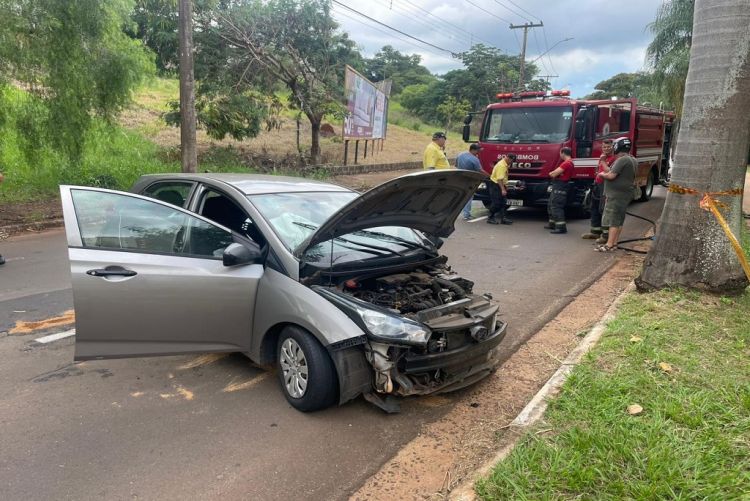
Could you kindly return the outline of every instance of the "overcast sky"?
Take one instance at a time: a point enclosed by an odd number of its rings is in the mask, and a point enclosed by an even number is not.
[[[549,53],[536,61],[543,75],[559,75],[551,80],[554,89],[570,89],[574,96],[582,96],[591,92],[597,83],[617,73],[637,71],[645,67],[645,49],[651,38],[646,28],[653,19],[661,0],[629,0],[623,3],[599,0],[339,0],[339,2],[393,27],[440,48],[455,52],[466,51],[472,42],[492,45],[510,54],[519,54],[523,30],[510,30],[508,25],[541,20],[545,27],[528,30],[527,61],[532,61],[565,37],[574,39],[557,44]],[[389,44],[402,52],[420,54],[424,65],[437,74],[462,66],[448,53],[422,44],[361,17],[334,2],[334,17],[359,45],[366,56],[371,57],[381,46]]]

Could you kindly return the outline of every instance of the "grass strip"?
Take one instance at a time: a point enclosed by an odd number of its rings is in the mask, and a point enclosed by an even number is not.
[[[477,492],[482,499],[710,499],[723,500],[750,499],[750,314],[750,292],[738,297],[723,297],[682,290],[667,290],[643,295],[634,293],[627,297],[599,344],[572,373],[558,398],[551,403],[541,427],[528,433],[504,462],[498,464],[490,476],[477,483]],[[642,413],[630,415],[627,408],[635,403],[642,407]],[[746,231],[742,243],[750,250]]]

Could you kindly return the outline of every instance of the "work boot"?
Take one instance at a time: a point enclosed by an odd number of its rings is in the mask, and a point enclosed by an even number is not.
[[[596,233],[592,231],[592,232],[585,233],[582,235],[582,239],[592,239],[590,240],[598,239],[601,235],[601,233]]]
[[[544,229],[553,229],[555,228],[555,224],[553,221],[549,221],[544,227]]]
[[[567,233],[566,223],[557,223],[556,222],[555,227],[552,231],[549,232],[552,234],[563,234]]]
[[[501,219],[500,224],[505,225],[512,225],[513,223],[513,221],[506,218],[502,218],[504,219]]]
[[[491,217],[487,219],[487,223],[490,224],[495,224],[495,225],[499,224],[497,220],[493,217]]]
[[[596,242],[594,243],[601,245],[606,244],[608,241],[608,234],[604,233],[596,240]]]

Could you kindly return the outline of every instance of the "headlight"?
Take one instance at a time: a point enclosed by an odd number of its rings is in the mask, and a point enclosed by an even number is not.
[[[330,301],[339,308],[372,338],[382,342],[421,346],[426,346],[431,334],[429,328],[417,322],[402,317],[352,297],[341,294],[330,289],[313,285],[312,289]]]
[[[425,345],[429,340],[431,332],[424,326],[416,322],[383,313],[379,311],[367,309],[361,309],[360,314],[367,331],[376,337],[386,341],[397,341],[409,344]]]

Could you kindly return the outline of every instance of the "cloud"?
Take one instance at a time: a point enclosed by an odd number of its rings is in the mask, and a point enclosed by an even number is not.
[[[559,44],[536,63],[543,74],[559,74],[552,84],[557,88],[569,84],[574,95],[587,95],[598,82],[624,71],[637,71],[644,66],[645,48],[652,38],[646,27],[653,19],[660,1],[654,0],[629,0],[626,8],[616,8],[610,0],[526,0],[516,3],[536,16],[531,16],[509,3],[486,0],[350,0],[343,3],[371,17],[433,45],[453,51],[466,50],[472,42],[490,44],[512,54],[519,54],[523,30],[509,30],[509,23],[522,24],[530,19],[537,23],[539,15],[545,27],[529,30],[527,45],[527,61],[533,60],[557,42],[570,36],[574,39]],[[384,45],[391,45],[402,52],[420,54],[425,65],[433,72],[439,74],[461,66],[444,51],[430,47],[364,19],[340,6],[334,6],[334,16],[369,57]],[[515,13],[500,4],[508,5]]]

